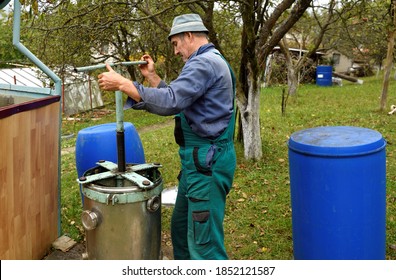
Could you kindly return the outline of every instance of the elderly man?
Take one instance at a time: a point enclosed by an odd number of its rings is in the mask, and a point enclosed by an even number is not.
[[[175,259],[228,259],[225,248],[223,224],[225,212],[226,197],[232,186],[236,163],[236,159],[233,141],[233,135],[235,123],[234,110],[235,80],[232,70],[219,52],[208,40],[208,31],[198,14],[185,14],[175,18],[168,38],[173,46],[175,55],[180,55],[186,63],[178,77],[168,85],[157,75],[152,58],[147,54],[141,58],[149,63],[139,66],[143,76],[147,79],[151,87],[146,87],[123,77],[107,66],[108,71],[99,75],[99,86],[105,90],[119,90],[128,95],[127,103],[134,109],[142,109],[155,114],[168,116],[175,115],[175,139],[180,148],[181,170],[178,177],[179,181],[178,193],[171,221],[171,232]]]

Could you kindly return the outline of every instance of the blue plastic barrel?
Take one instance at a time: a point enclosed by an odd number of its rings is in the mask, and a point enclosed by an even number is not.
[[[332,66],[322,65],[318,65],[316,69],[316,84],[320,86],[332,86]]]
[[[76,159],[76,165],[78,176],[79,178],[88,170],[96,166],[96,162],[103,160],[111,161],[115,163],[118,163],[117,154],[116,123],[108,123],[86,128],[79,131],[77,136],[75,153]],[[128,122],[124,122],[125,152],[125,159],[126,163],[135,163],[140,164],[145,162],[144,150],[139,136],[133,124]]]
[[[292,225],[294,258],[300,260],[366,260],[385,259],[386,249],[386,168],[385,141],[379,132],[365,128],[345,126],[311,128],[293,133],[288,141],[289,153],[290,183],[292,214]]]

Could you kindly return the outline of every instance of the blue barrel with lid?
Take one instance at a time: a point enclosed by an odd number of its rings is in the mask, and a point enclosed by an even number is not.
[[[293,133],[288,142],[292,220],[294,259],[315,260],[364,260],[385,259],[386,249],[386,156],[385,152],[386,142],[379,132],[366,128],[346,126],[329,126],[306,129]]]
[[[316,69],[316,84],[320,86],[332,86],[332,66],[324,65],[318,65]]]

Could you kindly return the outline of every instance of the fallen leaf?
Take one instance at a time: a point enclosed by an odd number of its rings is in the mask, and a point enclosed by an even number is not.
[[[267,252],[269,249],[265,247],[262,247],[261,250],[263,252]]]

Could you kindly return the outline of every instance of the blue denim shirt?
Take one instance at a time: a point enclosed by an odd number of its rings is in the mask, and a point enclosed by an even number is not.
[[[233,103],[234,97],[232,80],[230,70],[226,62],[219,54],[213,44],[209,43],[200,47],[196,52],[192,54],[186,63],[177,79],[173,81],[167,86],[163,80],[157,88],[145,87],[137,82],[133,82],[137,88],[142,99],[139,103],[133,104],[128,100],[126,106],[135,109],[143,109],[155,114],[167,116],[176,114],[183,112],[192,130],[202,137],[213,139],[218,137],[226,128],[233,113]]]

